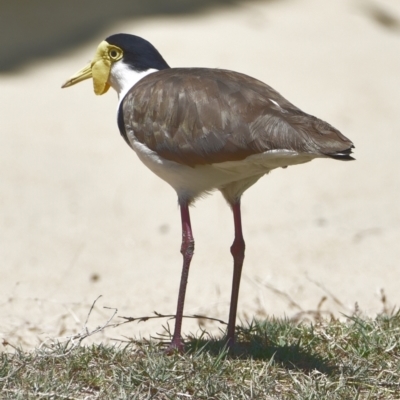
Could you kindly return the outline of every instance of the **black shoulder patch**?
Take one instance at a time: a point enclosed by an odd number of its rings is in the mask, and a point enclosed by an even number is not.
[[[117,117],[117,121],[119,129],[121,135],[129,146],[130,146],[129,140],[127,136],[124,120],[123,111],[123,101],[121,101],[118,111]]]

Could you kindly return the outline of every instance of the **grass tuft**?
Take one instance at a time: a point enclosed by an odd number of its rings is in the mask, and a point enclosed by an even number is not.
[[[285,319],[270,319],[248,323],[238,327],[238,340],[234,351],[228,352],[223,339],[214,337],[203,331],[199,335],[186,337],[186,354],[165,355],[163,343],[154,340],[115,345],[74,346],[60,343],[27,352],[18,349],[0,355],[0,390],[2,399],[203,399],[400,399],[400,311],[389,315],[380,315],[374,319],[357,316],[348,317],[345,322],[336,319],[320,320],[313,324],[295,322]]]

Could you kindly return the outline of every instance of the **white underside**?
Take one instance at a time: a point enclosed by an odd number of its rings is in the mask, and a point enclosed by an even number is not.
[[[237,161],[231,161],[191,167],[161,158],[158,154],[151,150],[141,143],[136,140],[131,130],[127,132],[132,147],[142,162],[159,177],[171,185],[176,191],[180,200],[191,202],[191,201],[200,196],[214,190],[220,190],[228,202],[233,202],[241,196],[243,192],[256,182],[261,177],[276,168],[304,163],[312,160],[317,156],[308,154],[299,154],[293,151],[285,150],[274,150],[255,155],[250,156],[243,160]]]

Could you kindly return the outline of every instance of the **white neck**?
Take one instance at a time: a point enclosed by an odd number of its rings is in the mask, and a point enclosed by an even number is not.
[[[144,71],[139,72],[132,69],[128,66],[122,62],[117,62],[111,66],[111,71],[109,81],[114,90],[116,90],[118,94],[119,102],[120,103],[130,89],[139,81],[148,74],[159,71],[155,69],[151,69]]]

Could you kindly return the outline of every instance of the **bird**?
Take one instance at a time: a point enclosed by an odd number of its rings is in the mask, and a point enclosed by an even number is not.
[[[182,233],[181,250],[183,261],[173,335],[168,350],[183,352],[185,348],[182,333],[183,311],[190,264],[194,253],[194,238],[191,224],[189,208],[199,198],[214,191],[220,191],[232,210],[234,226],[234,240],[230,249],[233,259],[233,272],[230,307],[226,338],[227,348],[234,348],[239,290],[245,251],[241,214],[241,199],[244,192],[262,177],[274,169],[305,163],[317,158],[326,158],[345,161],[353,160],[353,143],[330,124],[300,110],[271,87],[259,80],[239,72],[214,68],[188,68],[170,67],[156,48],[149,42],[141,37],[125,33],[117,33],[108,37],[99,44],[91,62],[68,79],[62,87],[66,88],[91,78],[95,95],[103,95],[111,87],[118,93],[117,124],[123,138],[147,167],[176,191],[181,215]]]

